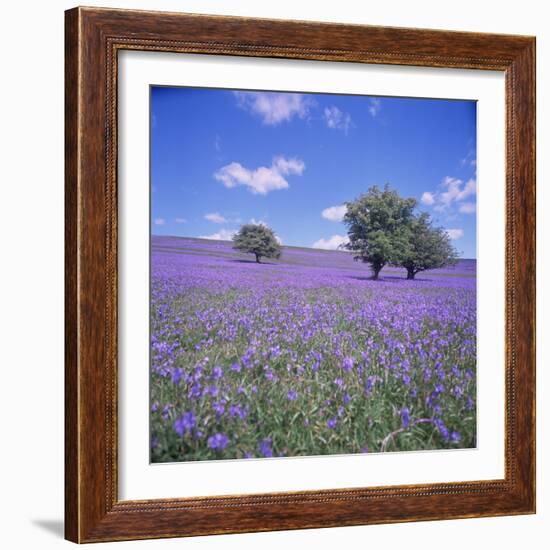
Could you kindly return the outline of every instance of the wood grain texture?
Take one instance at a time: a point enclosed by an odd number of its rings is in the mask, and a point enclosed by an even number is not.
[[[535,181],[535,41],[533,37],[302,22],[85,8],[66,11],[66,417],[66,538],[76,542],[87,542],[257,531],[533,513],[535,509]],[[505,479],[458,483],[316,491],[291,493],[140,501],[118,501],[117,486],[117,152],[116,120],[117,52],[122,49],[154,50],[173,52],[290,58],[504,71],[506,83],[506,360],[506,472]]]
[[[65,232],[65,478],[71,482],[65,483],[65,537],[71,540],[77,540],[78,515],[77,517],[79,487],[78,478],[78,306],[78,286],[77,282],[78,264],[77,250],[78,244],[77,228],[78,180],[78,113],[79,109],[78,98],[78,52],[77,33],[72,31],[77,25],[78,14],[75,10],[66,13],[65,58]]]

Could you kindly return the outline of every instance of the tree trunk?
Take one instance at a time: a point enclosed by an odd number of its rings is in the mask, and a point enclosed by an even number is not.
[[[260,260],[261,255],[260,257],[260,255],[256,253],[255,256],[256,257],[256,261],[257,263],[261,263]]]
[[[373,272],[373,276],[372,279],[374,280],[378,280],[379,278],[379,274],[382,268],[381,266],[373,266],[372,268]]]
[[[408,269],[407,272],[407,279],[410,280],[414,280],[416,273],[414,270]]]

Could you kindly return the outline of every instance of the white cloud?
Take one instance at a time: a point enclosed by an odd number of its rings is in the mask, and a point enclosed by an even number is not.
[[[464,202],[466,203],[462,203],[459,207],[459,212],[468,214],[471,213],[475,213],[476,211],[476,203],[470,202]]]
[[[439,195],[439,200],[443,205],[447,206],[454,202],[461,201],[476,193],[476,183],[474,179],[470,179],[464,185],[462,180],[448,176],[443,179],[441,186],[446,190]]]
[[[327,239],[322,238],[318,240],[312,244],[312,248],[320,249],[333,250],[337,250],[342,245],[350,241],[347,236],[339,235],[334,235]]]
[[[204,219],[211,222],[218,224],[226,223],[228,221],[223,216],[216,212],[214,213],[208,213],[204,215]]]
[[[421,202],[426,205],[433,206],[434,210],[438,212],[443,212],[447,211],[455,204],[458,208],[459,212],[464,213],[470,213],[475,212],[475,202],[471,201],[464,203],[465,200],[476,195],[476,181],[473,177],[464,183],[463,180],[449,176],[445,176],[439,186],[442,190],[438,192],[424,192],[421,197]]]
[[[475,167],[477,164],[476,153],[474,149],[470,149],[464,158],[462,158],[460,162],[461,166],[469,165],[470,166]]]
[[[239,106],[260,117],[264,124],[274,126],[286,121],[289,121],[296,116],[302,119],[308,115],[309,110],[313,103],[312,100],[301,94],[295,93],[255,92],[234,92]]]
[[[337,206],[332,206],[327,208],[322,211],[321,216],[326,219],[332,221],[338,222],[342,221],[346,213],[347,209],[346,205],[341,205]]]
[[[447,229],[445,230],[450,239],[455,240],[461,238],[464,234],[464,233],[463,229],[457,228],[455,229]]]
[[[187,223],[187,220],[184,218],[175,218],[175,222],[179,224]]]
[[[282,156],[276,156],[273,161],[273,167],[277,169],[281,173],[285,175],[294,174],[301,175],[305,168],[304,162],[298,159],[294,158],[287,159]]]
[[[324,108],[324,118],[326,123],[329,128],[336,129],[342,129],[347,134],[348,129],[352,126],[351,116],[347,113],[342,112],[341,110],[334,106]]]
[[[370,98],[368,110],[372,117],[376,117],[379,112],[380,112],[381,108],[381,103],[380,99],[376,98]]]
[[[457,200],[462,200],[468,197],[469,196],[476,195],[477,191],[477,187],[475,178],[470,178],[465,185],[462,191],[459,195]]]
[[[274,190],[286,189],[290,186],[284,176],[293,175],[301,175],[305,168],[304,162],[299,159],[293,158],[287,159],[281,156],[274,157],[271,167],[261,167],[251,170],[243,166],[237,162],[233,162],[223,167],[214,173],[214,179],[222,182],[225,187],[229,188],[233,188],[239,185],[245,185],[252,194],[260,194],[264,195]]]
[[[197,237],[199,238],[213,240],[217,240],[230,241],[237,232],[236,230],[220,229],[221,230],[210,235],[205,235]]]
[[[421,197],[421,202],[426,205],[433,205],[435,201],[434,194],[429,192],[424,192]]]
[[[154,224],[160,226],[165,225],[165,219],[161,218],[157,218],[154,220]]]

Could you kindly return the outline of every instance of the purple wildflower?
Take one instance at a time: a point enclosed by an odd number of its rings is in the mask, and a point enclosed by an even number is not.
[[[435,420],[434,418],[434,423],[436,426],[441,436],[445,441],[449,441],[449,433],[447,428],[444,422],[440,418],[436,418]]]
[[[223,451],[227,446],[229,442],[229,439],[227,435],[223,433],[216,433],[216,434],[208,438],[207,444],[210,449],[217,451]]]
[[[195,414],[191,411],[187,411],[181,415],[178,419],[176,419],[173,425],[174,431],[181,437],[190,432],[195,427],[196,423],[196,419]]]
[[[178,385],[182,377],[183,372],[181,368],[175,368],[172,373],[172,382],[174,385]]]
[[[242,420],[246,419],[247,413],[247,412],[244,408],[239,405],[235,404],[232,404],[229,409],[229,413],[230,417],[235,418],[233,417],[238,417]]]
[[[410,412],[408,408],[404,407],[405,408],[402,408],[400,413],[402,425],[403,428],[406,429],[409,427],[410,423]]]
[[[165,420],[169,418],[170,414],[170,411],[174,405],[168,404],[163,407],[162,416]]]
[[[344,370],[348,372],[352,370],[354,365],[353,358],[349,357],[346,357],[343,362],[342,367]]]
[[[287,398],[289,401],[293,401],[296,400],[297,396],[297,392],[293,390],[289,390],[287,394]]]
[[[268,458],[273,456],[272,443],[272,442],[271,438],[264,438],[259,444],[259,448],[260,452],[263,456]]]
[[[224,413],[225,409],[225,405],[223,401],[217,401],[212,404],[212,408],[213,408],[217,416],[218,417],[222,415]]]

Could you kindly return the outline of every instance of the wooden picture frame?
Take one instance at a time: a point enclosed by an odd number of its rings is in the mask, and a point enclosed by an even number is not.
[[[65,537],[75,543],[414,521],[535,513],[535,41],[534,37],[443,31],[88,8],[76,8],[66,12],[66,129],[66,267],[65,429],[66,451]],[[501,71],[505,74],[506,98],[506,229],[505,478],[465,482],[263,494],[136,501],[119,501],[117,488],[117,53],[124,49],[239,56],[251,56]]]

